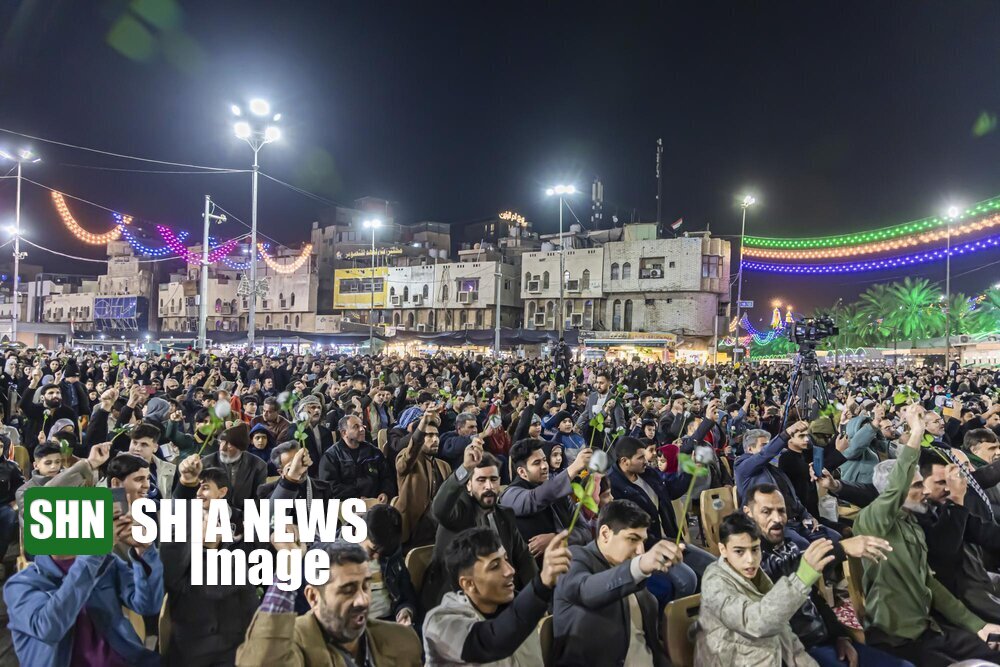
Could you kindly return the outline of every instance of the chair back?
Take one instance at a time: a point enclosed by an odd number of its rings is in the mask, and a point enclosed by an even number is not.
[[[434,547],[432,544],[411,549],[407,554],[405,558],[405,564],[410,576],[414,588],[418,594],[421,592],[424,576],[432,558]]]
[[[736,511],[736,507],[732,487],[726,487],[708,489],[703,491],[700,498],[700,509],[706,547],[709,551],[718,556],[719,529],[723,518]]]
[[[664,609],[662,627],[664,646],[671,664],[677,667],[694,667],[694,644],[689,638],[690,627],[696,622],[700,609],[700,595],[697,594],[669,602]]]

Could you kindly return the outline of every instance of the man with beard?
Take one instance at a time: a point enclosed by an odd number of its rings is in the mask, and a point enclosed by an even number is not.
[[[963,441],[963,451],[968,455],[971,465],[978,471],[1000,461],[1000,442],[995,431],[985,428],[977,428],[966,432]],[[983,485],[983,489],[995,516],[1000,516],[1000,486],[996,485],[990,486]]]
[[[360,545],[336,542],[319,546],[330,556],[329,581],[323,586],[305,585],[304,594],[311,610],[296,618],[294,608],[297,591],[282,591],[275,585],[270,587],[254,617],[236,656],[237,667],[271,667],[275,665],[299,665],[303,667],[342,667],[352,665],[371,667],[419,667],[421,663],[420,642],[412,628],[400,624],[368,619],[371,573],[366,552]],[[275,548],[306,550],[302,545],[276,543]]]
[[[321,423],[323,416],[323,407],[319,398],[314,395],[309,395],[299,401],[294,410],[300,420],[304,415],[308,420],[305,431],[306,436],[303,442],[310,455],[313,464],[309,472],[314,478],[320,474],[320,462],[323,455],[334,443],[333,433]],[[291,423],[282,437],[276,441],[286,441],[295,439],[297,424]]]
[[[263,402],[261,415],[252,419],[251,426],[263,423],[268,429],[276,440],[281,440],[282,435],[289,428],[289,421],[280,414],[280,407],[276,398],[272,397],[267,397]]]
[[[312,464],[308,451],[297,441],[293,440],[276,445],[271,453],[271,463],[279,471],[279,477],[276,481],[266,483],[257,489],[257,495],[259,499],[271,498],[272,500],[301,498],[307,500],[319,500],[325,503],[333,499],[332,488],[330,484],[309,475],[308,471]]]
[[[517,518],[517,526],[523,538],[528,541],[529,550],[536,558],[540,558],[556,534],[568,528],[572,518],[574,506],[570,499],[572,494],[571,482],[588,467],[593,452],[589,448],[582,450],[575,460],[563,471],[550,477],[547,457],[543,449],[544,441],[527,439],[516,443],[511,450],[511,459],[516,478],[500,497],[501,506],[511,509]],[[568,540],[568,545],[584,545],[592,540],[592,531],[585,522],[579,520]]]
[[[406,549],[433,544],[437,526],[430,509],[432,500],[445,480],[452,474],[451,465],[438,457],[440,421],[435,408],[424,413],[409,439],[409,444],[395,459],[398,489],[396,505],[402,516],[402,527],[401,540]]]
[[[549,608],[558,577],[569,570],[571,555],[565,543],[566,532],[558,533],[545,550],[542,569],[528,586],[515,595],[514,571],[496,534],[488,528],[472,528],[458,534],[445,553],[446,569],[457,591],[446,594],[440,605],[428,612],[424,625],[425,650],[429,667],[480,665],[487,667],[534,667],[543,663],[541,643],[535,627]]]
[[[880,463],[872,480],[880,495],[857,515],[854,527],[857,534],[881,537],[888,541],[894,553],[892,558],[877,564],[865,563],[864,589],[866,600],[866,644],[903,658],[933,667],[949,665],[960,660],[977,659],[1000,662],[1000,653],[985,642],[991,634],[1000,633],[1000,625],[987,623],[971,612],[936,579],[928,565],[926,540],[916,516],[927,512],[926,493],[917,465],[926,423],[921,405],[910,405],[904,413],[912,435],[899,452],[897,460]]]
[[[340,420],[339,428],[342,439],[323,454],[319,466],[319,478],[332,484],[334,498],[376,498],[378,502],[383,504],[388,502],[394,490],[394,482],[382,453],[373,445],[365,440],[364,424],[358,416],[345,416]]]
[[[909,663],[853,641],[823,597],[813,585],[805,602],[790,620],[791,627],[810,655],[823,667],[837,667],[846,662],[850,665],[881,665],[908,666]],[[761,567],[773,583],[783,577],[794,576],[799,569],[804,551],[785,536],[787,513],[783,497],[779,489],[771,484],[761,484],[750,490],[743,510],[756,524],[763,538],[761,542],[762,554]],[[889,545],[884,539],[868,536],[856,536],[832,545],[835,563],[843,561],[845,555],[868,558],[875,562],[886,559]]]
[[[605,413],[604,430],[602,437],[607,438],[608,434],[616,432],[620,428],[626,428],[627,424],[622,406],[612,396],[610,392],[612,383],[610,373],[602,370],[598,372],[593,385],[595,389],[588,397],[585,407],[576,420],[576,428],[582,432],[586,430],[590,421],[597,413],[601,412]],[[567,450],[567,455],[572,458],[571,453]]]
[[[42,387],[41,391],[42,405],[34,403],[34,396],[42,377],[42,368],[35,368],[32,372],[30,383],[22,395],[19,405],[27,419],[26,435],[46,434],[53,424],[60,419],[70,419],[79,439],[79,434],[77,422],[78,415],[71,409],[63,404],[62,390],[58,384],[50,383]],[[37,442],[33,437],[29,437],[25,443],[31,450]]]
[[[516,589],[520,590],[527,586],[537,572],[535,560],[517,528],[516,518],[511,510],[497,505],[500,482],[499,462],[492,455],[483,452],[481,444],[473,443],[466,448],[462,464],[442,485],[433,499],[431,511],[438,524],[433,557],[426,573],[421,595],[424,609],[431,609],[439,604],[443,595],[450,588],[443,562],[443,552],[459,532],[474,527],[488,527],[496,533],[516,571]]]
[[[249,434],[246,424],[242,422],[220,433],[219,440],[219,451],[204,458],[203,468],[219,468],[224,470],[229,480],[229,498],[231,505],[242,509],[244,500],[256,498],[257,489],[267,481],[267,464],[260,458],[245,454],[249,444]]]

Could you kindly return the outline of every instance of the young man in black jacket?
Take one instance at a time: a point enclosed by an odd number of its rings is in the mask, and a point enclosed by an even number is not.
[[[388,503],[394,492],[394,476],[390,472],[384,456],[375,446],[365,440],[365,433],[363,423],[359,417],[351,415],[341,418],[339,428],[342,439],[323,454],[319,465],[319,478],[332,484],[334,498],[376,498],[380,504]]]
[[[415,625],[417,620],[418,599],[403,558],[401,542],[402,517],[398,510],[388,505],[374,505],[366,512],[365,519],[368,530],[367,538],[362,544],[368,553],[371,573],[369,617],[394,622],[409,626]]]

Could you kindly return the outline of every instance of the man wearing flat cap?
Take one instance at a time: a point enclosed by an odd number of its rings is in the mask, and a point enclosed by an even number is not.
[[[242,509],[244,500],[256,498],[256,490],[266,482],[267,474],[267,464],[263,459],[245,453],[250,444],[249,431],[246,423],[240,423],[220,433],[218,437],[219,448],[217,452],[205,457],[202,463],[203,468],[219,468],[225,472],[229,481],[229,491],[228,498],[234,507]]]
[[[318,477],[322,455],[334,444],[334,437],[332,431],[321,423],[323,416],[323,404],[318,396],[311,394],[300,400],[295,407],[295,419],[300,421],[304,417],[308,419],[304,444],[312,461],[309,471],[310,477]],[[298,426],[294,422],[289,424],[279,441],[285,441],[296,440],[295,435]]]

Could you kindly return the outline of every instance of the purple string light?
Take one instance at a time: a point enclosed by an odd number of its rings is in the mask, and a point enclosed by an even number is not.
[[[852,273],[901,268],[944,259],[950,254],[946,248],[891,258],[852,263],[826,264],[808,264],[796,265],[755,262],[743,262],[742,266],[745,270],[762,272],[788,274],[833,274]],[[993,236],[951,247],[950,255],[962,255],[992,248],[1000,247],[1000,236]]]

